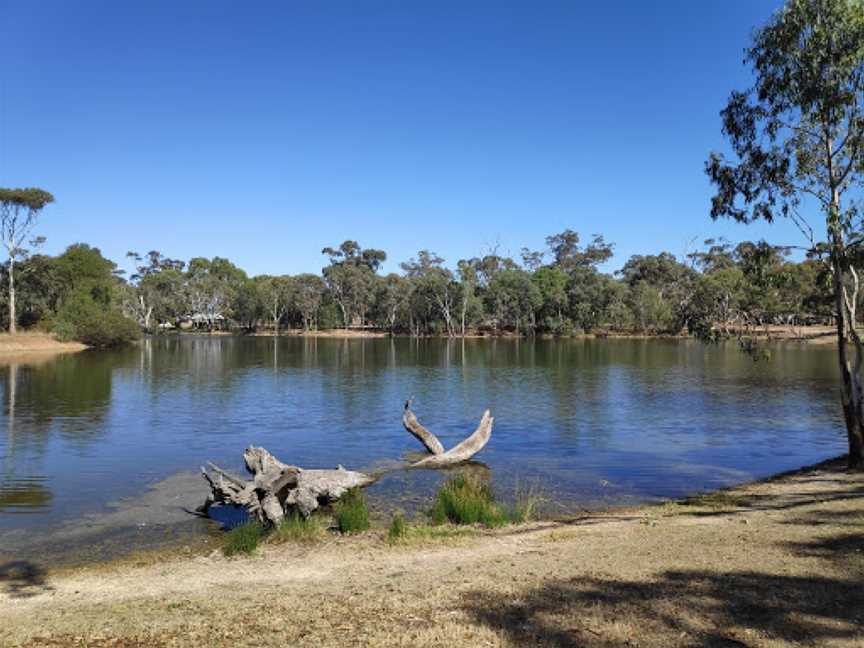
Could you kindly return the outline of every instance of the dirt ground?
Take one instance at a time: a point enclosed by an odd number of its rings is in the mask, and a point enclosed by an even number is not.
[[[864,476],[846,474],[838,461],[769,481],[677,503],[477,533],[467,538],[416,541],[400,547],[386,544],[382,530],[347,538],[332,537],[313,545],[265,546],[256,556],[227,559],[217,552],[142,556],[118,562],[48,574],[24,561],[0,565],[0,645],[11,646],[583,646],[590,648],[700,646],[864,646]]]

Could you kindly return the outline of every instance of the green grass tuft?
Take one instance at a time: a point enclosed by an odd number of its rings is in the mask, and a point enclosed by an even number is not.
[[[466,525],[479,524],[492,528],[503,526],[509,522],[508,515],[495,501],[493,492],[489,484],[478,479],[464,474],[460,474],[444,483],[439,490],[428,513],[432,523],[438,525],[447,522]]]
[[[325,535],[325,528],[320,516],[303,517],[299,512],[292,512],[268,535],[268,542],[278,544],[290,542],[295,543],[313,543],[319,541]]]
[[[408,532],[408,525],[402,513],[398,511],[392,517],[387,536],[387,541],[391,544],[402,542],[407,538]]]
[[[339,499],[334,507],[334,511],[338,527],[341,533],[346,534],[358,533],[370,529],[369,512],[366,497],[362,490],[355,488],[349,490]]]
[[[252,554],[257,548],[260,542],[266,534],[266,530],[261,524],[256,521],[251,521],[235,527],[228,532],[223,547],[223,552],[225,556],[231,556],[237,554]]]

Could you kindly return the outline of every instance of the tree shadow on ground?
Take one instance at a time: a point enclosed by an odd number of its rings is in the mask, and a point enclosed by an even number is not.
[[[630,581],[591,577],[561,580],[531,591],[507,595],[476,591],[464,595],[464,608],[470,617],[501,634],[512,645],[601,648],[633,645],[705,647],[744,646],[767,639],[821,645],[829,640],[853,642],[864,640],[864,589],[859,579],[844,580],[821,577],[804,577],[747,572],[725,574],[694,570],[665,572],[648,581]]]
[[[12,561],[0,564],[0,591],[12,598],[28,598],[54,589],[47,584],[45,570],[39,566],[29,561]]]

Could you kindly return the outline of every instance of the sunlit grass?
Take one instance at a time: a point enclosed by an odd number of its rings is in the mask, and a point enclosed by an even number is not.
[[[433,524],[438,525],[448,522],[459,525],[480,524],[489,528],[505,526],[510,520],[503,508],[495,502],[493,491],[488,483],[464,474],[460,474],[446,481],[438,491],[428,513]]]
[[[266,534],[266,530],[258,521],[250,521],[235,527],[228,532],[223,547],[223,552],[225,556],[231,556],[237,554],[244,554],[249,555],[255,552],[259,544]]]
[[[268,542],[273,544],[292,543],[314,543],[325,537],[326,525],[323,519],[319,516],[314,515],[307,517],[302,516],[299,512],[292,512],[277,526],[273,530],[268,537]]]
[[[334,506],[334,513],[339,531],[344,534],[350,534],[362,532],[370,528],[369,513],[366,497],[362,490],[354,488],[345,493]]]

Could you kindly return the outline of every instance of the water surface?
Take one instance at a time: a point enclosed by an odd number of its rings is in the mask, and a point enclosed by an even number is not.
[[[505,498],[520,484],[539,484],[561,510],[673,496],[748,480],[841,454],[846,448],[838,404],[834,351],[824,348],[777,347],[770,361],[755,363],[733,345],[709,347],[683,340],[450,340],[201,337],[179,336],[144,340],[139,346],[115,351],[95,351],[0,366],[4,403],[0,427],[0,531],[27,530],[29,536],[85,514],[97,512],[121,498],[139,495],[150,486],[181,471],[195,470],[208,459],[241,472],[243,447],[263,444],[284,461],[302,466],[371,469],[396,462],[422,448],[400,425],[401,407],[407,396],[415,395],[415,413],[449,447],[471,432],[487,406],[496,417],[492,440],[477,459]],[[443,476],[434,471],[393,472],[369,490],[374,504],[385,508],[391,500],[407,510],[421,506]]]

